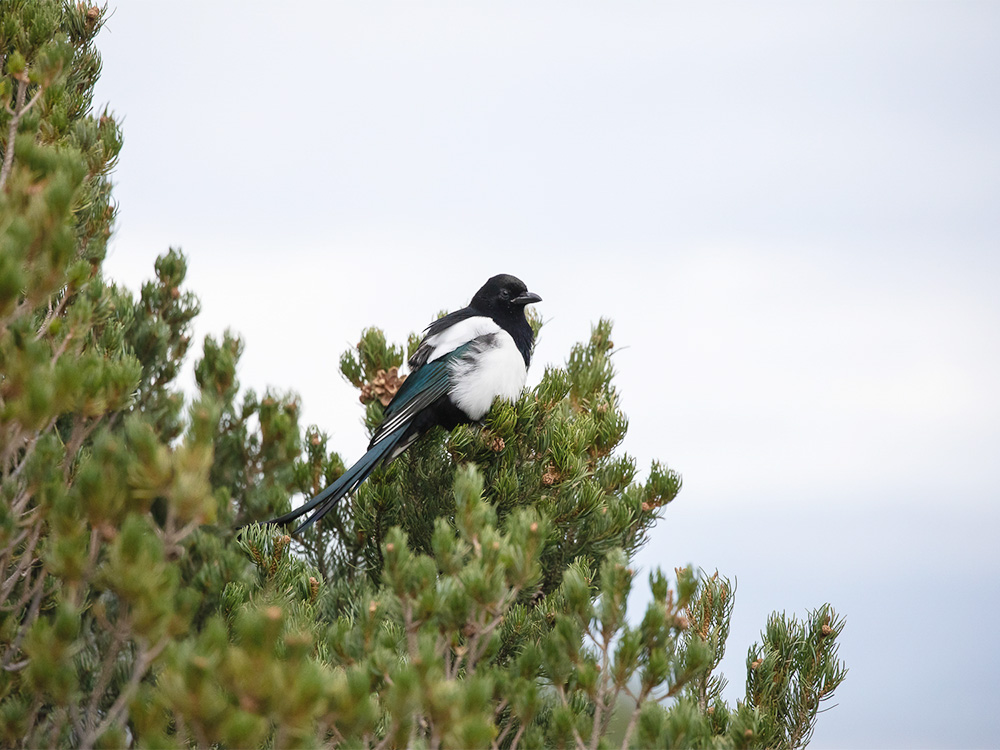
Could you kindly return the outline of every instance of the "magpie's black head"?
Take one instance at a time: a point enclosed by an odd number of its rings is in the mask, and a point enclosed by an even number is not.
[[[523,309],[528,304],[541,301],[541,296],[528,291],[526,285],[519,279],[511,275],[502,274],[490,278],[473,297],[470,306],[481,312],[494,317],[508,317],[516,315],[523,316]]]

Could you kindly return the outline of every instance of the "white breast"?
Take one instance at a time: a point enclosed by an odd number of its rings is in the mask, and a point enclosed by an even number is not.
[[[457,359],[451,366],[451,380],[454,385],[449,393],[452,401],[472,420],[479,420],[483,418],[497,397],[512,401],[517,399],[526,382],[526,367],[523,358],[511,336],[497,326],[495,331],[481,337],[468,356]]]

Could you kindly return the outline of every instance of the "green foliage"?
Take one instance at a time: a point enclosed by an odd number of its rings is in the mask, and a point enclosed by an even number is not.
[[[820,704],[830,698],[833,691],[845,678],[846,670],[837,658],[838,639],[845,623],[828,604],[810,613],[805,623],[778,613],[771,615],[762,634],[762,643],[751,646],[747,658],[748,678],[746,703],[760,715],[760,734],[766,744],[773,747],[797,747],[805,745],[811,736]]]
[[[681,489],[680,475],[655,462],[642,482],[632,458],[617,451],[628,427],[613,382],[611,323],[602,319],[562,367],[548,367],[539,385],[512,403],[496,403],[480,426],[430,433],[297,540],[256,522],[288,509],[289,497],[313,495],[343,473],[344,464],[317,427],[302,428],[295,394],[241,390],[237,374],[244,343],[232,332],[206,339],[194,368],[197,390],[187,402],[176,385],[200,304],[184,286],[186,259],[175,249],[162,255],[137,300],[102,277],[101,266],[115,214],[108,177],[122,142],[112,115],[92,113],[92,92],[101,64],[92,42],[104,18],[103,8],[39,0],[0,0],[0,399],[0,742],[5,746],[297,746],[314,745],[456,747],[802,746],[811,736],[818,709],[846,675],[835,653],[844,621],[826,604],[802,622],[775,614],[749,655],[746,699],[732,707],[723,700],[724,678],[715,673],[724,652],[735,591],[726,579],[678,569],[672,582],[658,570],[650,575],[651,602],[639,621],[625,617],[635,574],[629,563],[655,521]],[[343,376],[360,390],[370,428],[400,383],[398,369],[419,339],[393,345],[374,327],[341,360]]]

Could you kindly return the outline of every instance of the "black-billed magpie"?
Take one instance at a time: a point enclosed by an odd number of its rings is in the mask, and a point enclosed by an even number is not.
[[[525,317],[525,305],[541,301],[539,295],[528,291],[524,283],[514,276],[503,274],[490,278],[475,295],[468,306],[438,319],[426,328],[423,340],[408,361],[410,373],[385,409],[382,421],[375,431],[366,454],[332,484],[300,507],[268,523],[283,524],[299,518],[315,509],[314,513],[292,533],[298,533],[326,515],[342,497],[352,492],[381,464],[387,464],[402,453],[420,436],[437,425],[449,430],[460,424],[478,422],[485,416],[496,397],[515,401],[524,386],[533,342],[533,332]]]

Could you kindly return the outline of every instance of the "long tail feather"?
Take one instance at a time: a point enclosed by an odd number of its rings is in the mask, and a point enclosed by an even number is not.
[[[353,492],[372,472],[383,460],[389,458],[393,450],[405,431],[405,425],[379,442],[332,484],[295,510],[267,522],[271,524],[281,525],[297,519],[318,507],[315,513],[291,533],[296,534],[308,527],[331,511],[343,497]]]

